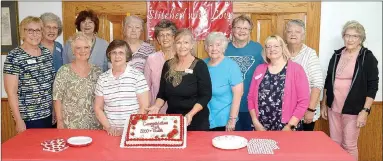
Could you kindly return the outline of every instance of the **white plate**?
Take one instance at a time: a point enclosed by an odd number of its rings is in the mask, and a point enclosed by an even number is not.
[[[222,135],[224,136],[219,136],[214,138],[212,141],[213,146],[214,146],[217,148],[230,150],[235,149],[239,149],[247,146],[247,142],[248,142],[246,138],[240,136],[230,135]]]
[[[67,140],[67,143],[71,146],[85,146],[89,145],[92,141],[92,138],[87,136],[75,136],[77,137],[72,137]]]

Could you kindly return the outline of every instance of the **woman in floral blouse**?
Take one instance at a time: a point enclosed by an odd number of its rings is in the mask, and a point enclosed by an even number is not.
[[[102,72],[101,68],[88,62],[91,50],[92,42],[84,33],[78,32],[69,40],[75,59],[69,64],[65,64],[59,69],[54,82],[53,93],[54,107],[57,119],[57,128],[61,129],[65,128],[72,129],[100,129],[101,127],[96,118],[92,105],[94,98],[94,93],[95,85],[99,76]]]
[[[248,95],[248,106],[250,114],[252,118],[252,122],[256,130],[259,131],[273,130],[280,131],[302,130],[301,128],[300,121],[304,115],[309,105],[309,86],[307,77],[302,66],[289,60],[290,55],[286,45],[281,37],[274,35],[276,36],[269,36],[265,42],[265,47],[262,55],[264,58],[266,63],[259,65],[254,72]]]

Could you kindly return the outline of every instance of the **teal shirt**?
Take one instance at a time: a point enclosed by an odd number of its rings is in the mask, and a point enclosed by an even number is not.
[[[242,73],[242,77],[244,80],[244,92],[241,100],[240,111],[241,112],[248,112],[247,97],[249,90],[251,81],[254,71],[258,65],[259,65],[265,62],[264,61],[262,57],[262,48],[261,44],[258,43],[253,41],[250,41],[245,47],[241,48],[237,48],[233,46],[232,42],[229,43],[227,48],[225,52],[225,56],[227,56],[231,58],[235,61],[236,61],[240,68]]]
[[[238,84],[242,83],[242,74],[240,69],[237,63],[233,60],[227,57],[225,57],[218,65],[214,66],[210,66],[208,63],[210,58],[204,60],[207,65],[208,65],[208,69],[210,74],[212,85],[212,97],[208,104],[208,108],[210,112],[209,119],[210,124],[210,128],[213,128],[225,126],[229,120],[233,96],[232,87]]]

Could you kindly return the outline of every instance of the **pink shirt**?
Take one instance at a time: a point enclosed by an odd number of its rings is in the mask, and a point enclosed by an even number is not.
[[[290,60],[288,62],[285,81],[284,92],[282,106],[282,118],[281,123],[288,123],[292,116],[296,117],[300,120],[304,115],[309,105],[309,98],[310,96],[308,79],[302,66]],[[251,110],[255,110],[257,116],[259,116],[258,105],[258,92],[259,86],[267,70],[269,64],[265,64],[265,63],[258,66],[254,72],[249,91],[248,96],[248,107],[249,111]]]
[[[334,84],[334,100],[331,108],[333,112],[341,113],[346,99],[350,89],[354,72],[356,61],[358,55],[357,53],[351,54],[351,57],[347,55],[349,55],[350,54],[345,55],[343,50],[336,70]]]
[[[150,91],[150,102],[152,106],[154,104],[159,90],[161,75],[163,66],[165,62],[164,53],[160,51],[158,51],[148,56],[145,66],[144,71],[145,78],[149,87]],[[160,113],[166,113],[167,106],[166,102],[165,105],[161,108]]]

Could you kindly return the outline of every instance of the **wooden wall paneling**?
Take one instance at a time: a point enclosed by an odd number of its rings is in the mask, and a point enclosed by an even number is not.
[[[306,26],[306,45],[312,48],[316,51],[317,55],[319,52],[319,46],[320,30],[320,26],[321,6],[321,2],[306,2],[308,3],[307,7]]]
[[[307,12],[307,8],[308,2],[234,2],[233,5],[233,11],[235,12],[250,13],[279,13],[283,12],[288,13]]]
[[[76,9],[76,4],[75,4],[72,2],[63,2],[63,34],[64,44],[76,31],[76,27],[74,23],[75,23],[76,15],[75,17]]]
[[[6,98],[2,98],[1,101],[1,108],[2,106],[1,113],[1,142],[3,143],[7,140],[11,138],[16,135],[15,122],[12,115],[11,110],[8,104],[8,100]]]
[[[254,25],[252,30],[251,37],[252,40],[258,42],[263,46],[265,41],[268,36],[275,34],[277,26],[277,22],[276,18],[277,18],[276,14],[259,14],[253,13],[251,16],[253,24]]]
[[[98,36],[99,37],[107,41],[107,42],[111,42],[110,39],[110,21],[108,19],[108,15],[104,14],[100,14],[98,15],[99,21],[99,29],[97,34]]]
[[[359,158],[360,161],[381,161],[382,159],[382,141],[383,143],[382,136],[382,131],[383,123],[382,125],[383,120],[382,119],[383,115],[382,108],[382,102],[374,102],[374,103],[371,108],[371,113],[369,117],[368,115],[367,123],[365,127],[361,128],[360,135],[358,140]]]

